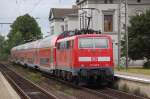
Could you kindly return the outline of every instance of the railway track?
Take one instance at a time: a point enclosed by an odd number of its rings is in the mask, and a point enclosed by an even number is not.
[[[95,90],[87,88],[82,88],[85,90],[90,92],[94,94],[96,94],[103,97],[105,99],[147,99],[142,97],[141,97],[127,93],[120,91],[108,88],[100,89]]]
[[[127,93],[113,89],[109,88],[96,89],[92,89],[90,88],[77,86],[71,83],[61,80],[57,79],[52,77],[52,79],[54,79],[65,84],[75,88],[77,88],[81,90],[85,90],[83,91],[94,94],[98,96],[103,99],[147,99],[143,97],[142,97]]]
[[[20,96],[21,98],[22,99],[58,99],[57,97],[52,94],[51,94],[47,92],[43,89],[34,84],[30,81],[21,76],[5,66],[6,65],[0,64],[0,70],[9,82],[17,92]]]
[[[84,91],[88,94],[88,93],[91,94],[91,93],[98,96],[99,98],[97,99],[147,99],[145,98],[141,97],[131,94],[116,90],[108,88],[96,89],[92,89],[90,88],[77,86],[73,84],[68,82],[69,81],[63,81],[65,80],[58,79],[54,77],[50,77],[52,76],[45,74],[42,76],[44,76],[51,79],[58,81],[68,86],[79,89],[79,90],[83,90]],[[94,99],[90,97],[89,97],[88,99]],[[45,99],[47,98],[43,98],[41,99]]]
[[[70,83],[67,81],[66,81],[52,77],[48,76],[50,75],[46,75],[44,76],[51,78],[49,79],[53,79],[63,83],[72,87],[80,89],[85,91],[89,93],[92,93],[99,96],[100,98],[105,99],[148,99],[143,97],[142,97],[131,94],[117,90],[109,88],[94,89],[89,88],[85,87],[81,87],[74,84]]]

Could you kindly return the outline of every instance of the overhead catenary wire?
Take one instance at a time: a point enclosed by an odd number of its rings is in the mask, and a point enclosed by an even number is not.
[[[40,4],[42,0],[38,0],[29,11],[26,12],[26,14],[29,14],[33,12],[36,7]],[[21,15],[20,10],[20,5],[19,0],[16,0],[16,4],[18,8],[19,13],[19,17]],[[26,2],[25,0],[24,2]]]
[[[21,15],[20,11],[20,7],[19,2],[20,1],[16,0],[17,10],[18,8],[19,17]]]
[[[36,7],[40,4],[42,0],[38,0],[37,4],[36,2],[35,4],[29,12],[27,12],[28,14],[33,12]]]

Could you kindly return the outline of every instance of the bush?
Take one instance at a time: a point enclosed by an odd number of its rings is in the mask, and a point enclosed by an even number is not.
[[[0,53],[0,61],[4,61],[8,59],[9,55],[5,53]]]
[[[143,66],[143,68],[150,69],[150,61],[146,62],[145,62]]]
[[[130,90],[127,84],[124,84],[121,88],[122,91],[126,92],[130,92]]]

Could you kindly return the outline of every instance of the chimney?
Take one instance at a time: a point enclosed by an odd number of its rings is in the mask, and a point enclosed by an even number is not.
[[[78,9],[78,6],[76,5],[72,5],[72,9]]]

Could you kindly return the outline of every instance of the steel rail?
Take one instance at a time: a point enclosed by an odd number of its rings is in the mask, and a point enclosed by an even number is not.
[[[27,79],[15,72],[9,68],[5,67],[7,66],[3,64],[0,64],[0,70],[4,75],[9,82],[18,93],[22,99],[59,99],[58,97],[46,91],[42,88],[36,85]]]
[[[88,88],[86,87],[78,86],[74,84],[64,80],[59,79],[49,75],[49,74],[44,73],[44,75],[42,71],[43,76],[47,78],[52,79],[68,86],[78,89],[80,89],[86,92],[94,94],[100,97],[100,98],[109,99],[146,99],[146,98],[138,96],[124,92],[117,90],[109,88],[99,89],[100,90]]]
[[[146,98],[138,96],[124,92],[117,90],[109,88],[99,89],[100,90],[95,89],[91,89],[86,87],[78,86],[74,84],[67,81],[61,80],[62,79],[58,79],[54,77],[52,77],[50,76],[45,74],[44,76],[50,79],[52,79],[60,82],[66,85],[70,86],[74,88],[80,89],[86,92],[94,94],[101,97],[101,98],[108,99],[146,99]],[[112,95],[113,94],[115,95]]]
[[[128,93],[121,91],[109,88],[106,88],[102,90],[96,90],[96,91],[104,94],[108,94],[113,97],[116,97],[113,99],[117,98],[115,99],[146,99],[146,98],[138,96]]]

